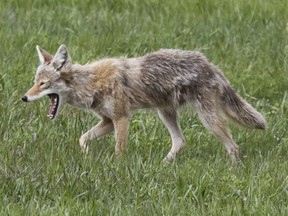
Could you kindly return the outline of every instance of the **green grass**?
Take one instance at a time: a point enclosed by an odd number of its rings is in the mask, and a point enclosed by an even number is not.
[[[0,215],[262,215],[288,215],[288,161],[287,157],[288,141],[288,109],[287,89],[288,83],[288,0],[191,0],[178,1],[166,0],[122,0],[97,1],[87,0],[42,1],[38,0],[2,0],[0,4],[0,98],[1,102],[0,141]],[[128,151],[120,160],[114,157],[114,138],[113,134],[91,143],[89,154],[85,156],[80,151],[78,140],[81,134],[97,123],[97,118],[92,115],[68,106],[63,109],[59,118],[51,123],[46,116],[49,101],[43,100],[29,104],[23,104],[19,99],[30,86],[39,60],[34,47],[38,44],[53,54],[61,43],[67,45],[74,61],[83,64],[103,56],[137,56],[161,48],[178,48],[203,51],[213,63],[222,69],[235,89],[248,101],[267,117],[269,128],[266,132],[256,131],[232,127],[233,136],[240,147],[244,167],[233,167],[222,145],[206,131],[195,116],[186,110],[181,117],[181,123],[188,145],[173,164],[162,164],[162,159],[168,153],[170,146],[170,139],[167,131],[152,112],[143,111],[137,112],[131,120]]]

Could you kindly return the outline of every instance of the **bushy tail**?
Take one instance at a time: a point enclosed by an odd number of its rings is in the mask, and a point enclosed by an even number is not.
[[[265,119],[263,115],[258,112],[248,103],[242,98],[229,86],[225,86],[224,91],[222,96],[222,100],[224,104],[224,110],[226,115],[233,120],[239,124],[245,127],[258,129],[262,129],[262,130],[266,129],[267,124]]]

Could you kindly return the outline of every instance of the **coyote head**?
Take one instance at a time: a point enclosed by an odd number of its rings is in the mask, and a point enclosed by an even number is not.
[[[70,69],[72,65],[70,57],[67,48],[63,45],[61,45],[56,53],[54,57],[46,51],[37,46],[36,47],[40,62],[40,64],[36,72],[34,80],[34,84],[32,88],[28,90],[26,94],[22,98],[23,102],[28,102],[36,100],[46,95],[50,98],[50,106],[48,114],[48,118],[51,120],[55,118],[58,114],[60,110],[61,106],[66,100],[69,89],[65,82],[65,74],[69,73]]]

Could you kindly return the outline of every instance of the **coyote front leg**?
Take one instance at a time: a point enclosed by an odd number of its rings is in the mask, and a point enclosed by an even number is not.
[[[88,153],[88,147],[87,142],[105,135],[110,132],[113,131],[113,125],[112,120],[106,117],[102,117],[101,121],[95,126],[81,136],[79,140],[80,146],[82,150],[84,153]]]
[[[163,160],[167,162],[172,161],[175,159],[176,155],[185,145],[185,139],[183,135],[177,120],[177,111],[175,110],[158,110],[158,114],[160,118],[168,130],[170,134],[172,141],[172,145],[171,149],[167,155]]]
[[[116,156],[119,156],[122,151],[126,148],[128,139],[129,118],[126,116],[124,116],[113,120],[113,122],[115,130],[115,140],[116,138],[115,152]]]

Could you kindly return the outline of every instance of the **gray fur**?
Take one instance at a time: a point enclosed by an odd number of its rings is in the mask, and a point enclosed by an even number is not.
[[[169,49],[162,49],[160,51],[148,54],[138,59],[140,63],[140,75],[136,77],[129,76],[130,70],[125,70],[122,76],[125,77],[125,83],[130,83],[130,86],[124,85],[123,87],[126,91],[132,105],[141,102],[137,107],[170,107],[175,109],[187,103],[192,103],[196,108],[200,106],[211,106],[217,108],[218,112],[224,112],[230,118],[241,125],[252,128],[265,129],[266,123],[264,117],[238,95],[233,90],[219,68],[208,62],[207,58],[202,53],[198,52]]]
[[[169,161],[174,159],[179,150],[184,147],[185,141],[178,122],[178,108],[186,104],[192,104],[204,126],[214,134],[225,146],[233,161],[239,160],[238,146],[230,136],[227,119],[230,119],[239,124],[246,127],[260,129],[266,129],[266,122],[264,117],[234,91],[220,69],[208,61],[202,53],[198,52],[173,49],[164,49],[136,58],[112,58],[102,59],[87,65],[72,64],[67,48],[63,44],[58,50],[54,58],[48,53],[37,46],[37,50],[41,64],[38,68],[35,78],[35,84],[26,94],[23,100],[28,101],[36,100],[46,94],[54,93],[59,95],[61,103],[66,103],[95,112],[101,117],[101,121],[94,127],[80,137],[80,147],[87,152],[87,142],[115,130],[116,143],[115,151],[118,155],[126,146],[128,135],[128,120],[132,110],[143,108],[152,108],[157,110],[160,118],[167,128],[171,136],[172,142],[172,147],[165,160]],[[44,91],[39,84],[45,82]]]

